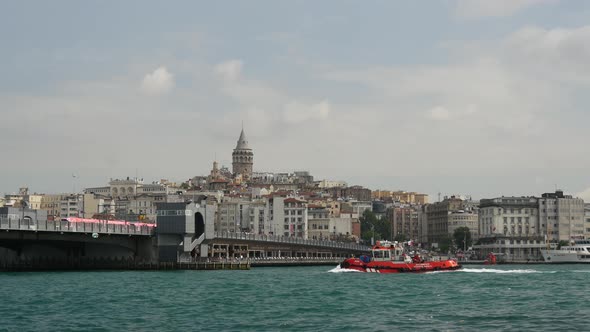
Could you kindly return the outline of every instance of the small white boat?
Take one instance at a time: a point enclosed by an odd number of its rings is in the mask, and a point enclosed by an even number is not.
[[[590,263],[590,240],[577,240],[573,245],[567,246],[563,246],[559,249],[540,249],[541,253],[546,264],[547,263]]]

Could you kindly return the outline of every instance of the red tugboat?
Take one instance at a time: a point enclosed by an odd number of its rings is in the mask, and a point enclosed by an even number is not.
[[[389,241],[377,241],[377,243],[372,249],[372,256],[367,256],[363,255],[358,258],[349,258],[344,260],[340,265],[341,268],[352,269],[363,272],[386,273],[426,272],[433,271],[458,270],[462,266],[456,261],[451,259],[438,261],[426,261],[417,254],[412,257],[404,253],[403,246],[397,242],[393,243]]]

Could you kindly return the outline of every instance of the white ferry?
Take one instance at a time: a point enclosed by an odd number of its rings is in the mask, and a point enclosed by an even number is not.
[[[590,263],[590,240],[577,240],[574,245],[567,246],[563,246],[559,249],[541,249],[541,253],[545,262],[548,263]]]

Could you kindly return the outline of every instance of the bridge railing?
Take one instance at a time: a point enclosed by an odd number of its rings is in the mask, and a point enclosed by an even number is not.
[[[289,237],[274,235],[266,235],[245,233],[225,232],[215,232],[214,234],[215,238],[228,239],[244,240],[279,243],[292,244],[298,244],[312,246],[331,248],[338,248],[362,251],[369,251],[370,247],[349,242],[341,242],[324,240],[310,239],[305,239],[293,237]]]
[[[109,234],[136,235],[153,235],[153,227],[142,226],[138,226],[132,223],[126,224],[110,224],[106,221],[98,222],[73,222],[58,220],[46,220],[36,221],[28,219],[0,217],[0,230],[14,230],[33,231],[56,232],[88,233]]]

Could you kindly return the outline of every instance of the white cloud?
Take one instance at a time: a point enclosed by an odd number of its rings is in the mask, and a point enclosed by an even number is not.
[[[445,108],[441,106],[437,106],[433,108],[428,111],[430,118],[437,120],[445,120],[449,119],[450,115],[450,112]]]
[[[291,124],[295,124],[310,120],[321,120],[326,119],[329,115],[331,111],[331,107],[329,101],[323,101],[315,104],[309,105],[303,104],[299,102],[294,101],[289,103],[285,105],[283,112],[283,117],[284,121]]]
[[[590,56],[590,25],[577,28],[567,29],[562,28],[546,29],[538,27],[527,27],[519,30],[509,36],[503,44],[503,55],[505,60],[535,71],[551,72],[555,74],[566,75],[567,80],[588,80],[585,75],[580,75],[580,71],[590,72],[590,64],[587,60]]]
[[[583,191],[575,195],[575,196],[583,199],[585,203],[590,203],[590,187]]]
[[[161,95],[169,93],[173,88],[175,84],[174,80],[174,76],[164,67],[159,67],[153,72],[146,75],[145,76],[141,84],[141,90],[145,93],[151,95]]]
[[[472,19],[486,17],[500,17],[512,15],[519,11],[538,5],[557,2],[557,0],[457,0],[455,6],[455,14],[460,17]]]
[[[231,82],[236,81],[240,78],[242,70],[243,64],[243,60],[231,60],[218,64],[215,68],[216,72],[224,79]]]

